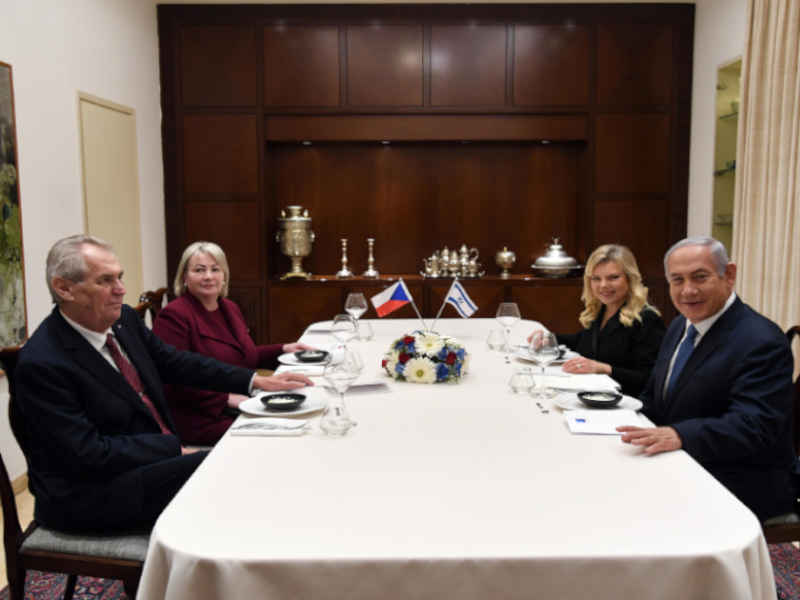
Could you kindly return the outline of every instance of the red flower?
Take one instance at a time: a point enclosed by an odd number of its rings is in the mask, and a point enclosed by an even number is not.
[[[398,359],[400,363],[405,364],[411,357],[411,355],[407,353],[401,353]]]
[[[448,365],[452,365],[456,362],[457,358],[456,354],[454,352],[450,352],[447,356],[445,360],[445,361]]]
[[[384,368],[385,368],[387,363],[387,359],[382,359],[381,365],[383,369]]]
[[[405,336],[403,339],[403,343],[407,345],[408,345],[412,344],[415,340],[416,339],[412,336]]]

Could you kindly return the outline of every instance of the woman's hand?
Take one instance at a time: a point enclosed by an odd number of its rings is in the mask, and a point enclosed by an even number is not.
[[[295,389],[307,386],[314,386],[313,382],[306,376],[298,373],[285,372],[276,375],[266,376],[256,375],[253,381],[253,387],[266,391],[277,391]]]
[[[541,340],[546,330],[542,329],[536,329],[528,336],[527,341],[532,348],[534,349],[541,345]]]
[[[229,393],[228,396],[227,406],[234,408],[238,408],[241,403],[249,398],[249,396],[239,394]]]
[[[297,342],[292,343],[288,343],[283,345],[282,349],[284,353],[291,353],[296,352],[302,350],[315,350],[316,348],[303,343]]]
[[[567,360],[562,367],[563,371],[570,373],[577,374],[598,373],[611,375],[611,367],[609,364],[581,357],[577,357]]]

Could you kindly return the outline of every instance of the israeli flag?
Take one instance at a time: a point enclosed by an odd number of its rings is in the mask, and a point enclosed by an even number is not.
[[[467,318],[471,316],[478,310],[477,306],[467,293],[459,281],[455,280],[447,294],[446,302],[454,307],[462,318]]]

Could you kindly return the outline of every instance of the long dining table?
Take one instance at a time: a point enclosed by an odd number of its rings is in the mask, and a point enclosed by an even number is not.
[[[287,437],[234,436],[229,430],[162,514],[154,528],[137,598],[145,600],[199,600],[224,598],[303,599],[533,599],[768,599],[777,596],[768,550],[757,518],[683,450],[648,457],[616,436],[571,434],[561,410],[545,399],[542,410],[530,396],[512,393],[507,382],[518,360],[486,347],[487,334],[499,325],[492,319],[441,319],[435,329],[462,340],[471,357],[469,372],[459,382],[427,385],[395,381],[381,373],[380,360],[392,341],[421,327],[417,320],[370,320],[375,336],[371,341],[351,341],[367,363],[363,377],[385,377],[386,387],[346,394],[347,407],[358,425],[342,438],[329,438],[314,425],[319,417],[312,415],[309,434]],[[320,347],[334,343],[324,327],[311,325],[300,340]],[[535,323],[523,320],[514,327],[513,338],[521,340]]]

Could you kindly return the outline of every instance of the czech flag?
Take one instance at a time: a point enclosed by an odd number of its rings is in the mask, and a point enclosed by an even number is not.
[[[371,297],[371,301],[379,317],[383,317],[411,302],[411,296],[404,282],[401,278],[399,281],[376,295]]]

